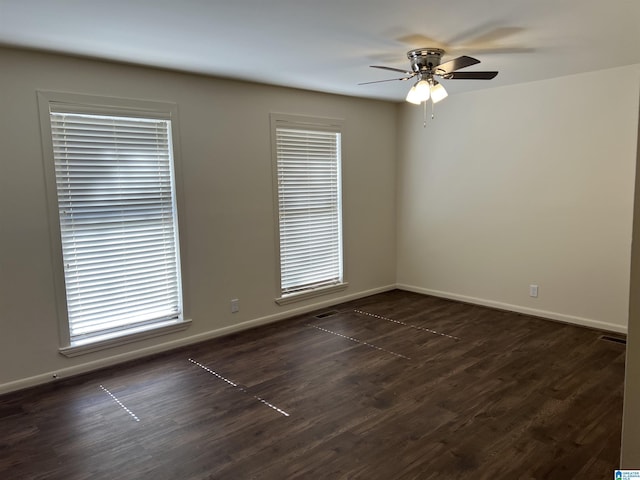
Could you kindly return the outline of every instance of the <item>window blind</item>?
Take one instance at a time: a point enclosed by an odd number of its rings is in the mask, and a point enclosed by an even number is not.
[[[69,113],[52,110],[50,114],[70,338],[71,346],[148,330],[172,323],[181,318],[182,308],[175,194],[170,120]]]
[[[276,136],[281,280],[282,295],[292,294],[341,283],[343,279],[342,260],[340,145],[341,136],[339,132],[276,127]]]

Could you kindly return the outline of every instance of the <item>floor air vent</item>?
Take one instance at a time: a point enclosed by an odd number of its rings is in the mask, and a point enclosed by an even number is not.
[[[599,339],[604,340],[611,342],[622,344],[626,345],[627,342],[625,338],[615,337],[606,335],[602,335]]]
[[[316,316],[314,317],[319,319],[329,317],[339,313],[337,310],[333,310],[325,312],[315,315]]]

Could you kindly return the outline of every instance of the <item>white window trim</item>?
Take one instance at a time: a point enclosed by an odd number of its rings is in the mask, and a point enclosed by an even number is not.
[[[64,267],[63,266],[55,167],[53,159],[53,146],[49,113],[51,104],[63,104],[72,108],[75,113],[136,116],[147,118],[171,119],[176,210],[179,222],[184,216],[182,211],[182,178],[180,164],[179,147],[178,112],[177,105],[173,103],[107,97],[50,91],[37,91],[47,200],[48,207],[50,239],[60,346],[59,353],[69,357],[85,354],[183,330],[190,326],[191,320],[187,318],[187,306],[184,294],[182,293],[183,312],[181,316],[156,328],[79,345],[71,345],[67,311]],[[184,258],[184,242],[178,242],[179,258]],[[182,291],[184,291],[184,267],[182,267]]]
[[[283,295],[281,288],[280,226],[279,215],[278,161],[276,131],[277,127],[283,127],[290,128],[303,127],[321,131],[339,132],[344,139],[344,121],[340,119],[316,117],[278,113],[270,113],[272,156],[273,193],[275,223],[275,241],[277,266],[276,271],[276,285],[279,293],[274,300],[280,306],[302,301],[322,295],[326,295],[344,290],[348,287],[346,268],[344,257],[344,228],[342,222],[343,213],[341,211],[341,252],[342,282],[289,294]],[[341,171],[343,169],[341,161]]]

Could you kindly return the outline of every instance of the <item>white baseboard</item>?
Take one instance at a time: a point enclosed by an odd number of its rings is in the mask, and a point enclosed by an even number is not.
[[[7,393],[56,381],[133,360],[197,343],[275,322],[313,311],[360,298],[392,290],[396,288],[394,284],[315,303],[283,312],[254,319],[203,333],[182,338],[121,354],[112,356],[62,369],[48,372],[6,383],[0,385],[0,395]]]
[[[418,287],[404,284],[397,284],[396,288],[416,293],[424,294],[478,305],[486,306],[498,309],[516,312],[534,316],[596,329],[625,334],[627,333],[627,327],[598,320],[575,316],[510,304],[485,299]]]

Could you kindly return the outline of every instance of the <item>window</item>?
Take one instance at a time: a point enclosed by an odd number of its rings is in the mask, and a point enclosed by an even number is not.
[[[56,257],[61,259],[64,289],[62,316],[66,323],[61,329],[63,340],[62,353],[73,355],[184,327],[181,284],[171,110],[142,110],[95,106],[88,104],[54,101],[56,95],[40,93],[41,113],[48,116],[48,122],[43,122],[43,141],[50,184],[55,193],[51,210],[55,219]]]
[[[343,277],[342,231],[341,212],[341,125],[339,121],[279,115],[272,115],[272,123],[277,200],[280,277],[280,297],[276,301],[281,304],[347,287]]]

